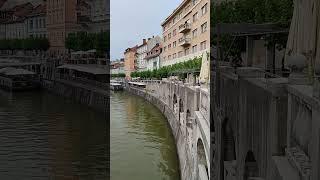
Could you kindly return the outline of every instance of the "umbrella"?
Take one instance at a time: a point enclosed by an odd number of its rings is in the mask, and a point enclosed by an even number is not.
[[[309,66],[309,73],[313,73],[312,67],[315,65],[320,66],[319,57],[320,59],[320,37],[316,34],[320,34],[320,25],[319,20],[320,12],[320,2],[317,0],[310,0],[306,1],[298,0],[294,0],[294,9],[287,43],[286,52],[286,64],[289,56],[294,56],[299,54],[303,54],[307,57]]]
[[[207,84],[209,81],[210,73],[209,75],[210,71],[210,68],[208,55],[205,51],[205,53],[203,53],[202,58],[202,63],[200,73],[200,82],[203,83]]]

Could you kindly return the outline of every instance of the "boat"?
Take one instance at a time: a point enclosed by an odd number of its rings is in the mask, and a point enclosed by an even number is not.
[[[40,86],[38,75],[34,72],[23,69],[15,68],[11,67],[8,67],[0,69],[0,87],[6,90],[15,91],[20,91],[34,89],[39,88]]]

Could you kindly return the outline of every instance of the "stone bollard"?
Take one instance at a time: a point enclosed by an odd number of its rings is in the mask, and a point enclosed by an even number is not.
[[[288,58],[288,65],[291,71],[289,78],[289,84],[304,85],[310,85],[310,81],[308,79],[307,74],[303,72],[304,70],[307,66],[307,61],[306,57],[300,54],[292,56],[290,56]]]

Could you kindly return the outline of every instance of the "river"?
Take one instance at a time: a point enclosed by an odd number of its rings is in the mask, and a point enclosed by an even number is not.
[[[87,107],[61,97],[44,92],[39,91],[33,92],[23,92],[11,94],[0,90],[0,175],[0,179],[20,180],[67,179],[107,179],[108,158],[109,150],[109,138],[107,134],[108,122],[108,118],[104,115],[92,110]]]
[[[179,180],[179,167],[177,154],[173,136],[166,119],[157,108],[140,97],[123,92],[111,92],[111,120],[110,124],[111,148],[111,180],[124,180],[128,179],[133,180]]]

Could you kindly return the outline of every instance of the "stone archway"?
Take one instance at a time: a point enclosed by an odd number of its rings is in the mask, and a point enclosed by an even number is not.
[[[176,107],[177,109],[176,105],[177,107],[177,101],[178,103],[176,94],[174,94],[173,97],[173,104],[172,102],[173,106],[173,110],[175,114],[176,112]]]
[[[179,117],[179,120],[181,120],[181,113],[185,112],[184,111],[183,102],[181,98],[180,97],[179,104],[179,115],[178,113]]]
[[[259,171],[258,164],[255,158],[254,153],[250,150],[249,150],[246,155],[245,162],[245,169],[243,177],[244,180],[248,180],[255,177],[259,177]]]
[[[206,157],[204,145],[201,139],[198,139],[197,144],[197,156],[198,174],[198,179],[201,180],[209,180],[209,174],[207,162],[207,158]]]

